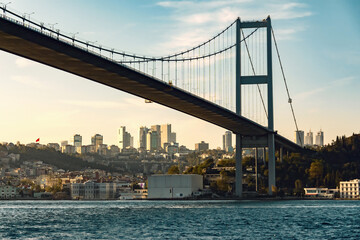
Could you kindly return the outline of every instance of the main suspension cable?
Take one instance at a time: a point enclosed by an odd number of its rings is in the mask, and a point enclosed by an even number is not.
[[[289,90],[288,88],[286,79],[283,68],[280,56],[277,43],[275,37],[274,31],[273,28],[271,28],[272,32],[272,34],[274,41],[278,58],[282,74],[285,86],[287,93],[288,98],[288,102],[290,105],[293,117],[297,132],[299,131],[297,121],[295,116],[294,109],[292,104],[292,100],[290,96]],[[302,141],[299,137],[300,145],[302,145]]]

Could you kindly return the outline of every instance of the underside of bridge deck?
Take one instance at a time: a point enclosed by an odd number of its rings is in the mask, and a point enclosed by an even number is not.
[[[269,133],[268,129],[246,118],[237,115],[233,112],[220,106],[189,93],[176,87],[130,68],[99,56],[87,51],[86,49],[81,49],[69,43],[63,42],[34,30],[25,27],[20,24],[8,21],[4,19],[0,19],[0,49],[7,52],[62,70],[131,94],[147,99],[206,121],[245,136],[264,136]],[[276,143],[291,150],[299,150],[299,147],[291,141],[275,133],[275,139]]]

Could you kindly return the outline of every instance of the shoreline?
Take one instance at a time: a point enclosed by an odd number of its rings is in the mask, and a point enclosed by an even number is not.
[[[278,201],[301,200],[335,200],[333,201],[340,200],[360,200],[360,199],[355,199],[333,198],[326,198],[304,197],[253,197],[251,198],[196,198],[198,199],[192,198],[175,198],[167,199],[163,198],[151,199],[128,199],[124,200],[116,199],[65,199],[39,198],[24,198],[4,199],[0,199],[0,201],[90,201],[88,202],[95,201],[120,201],[118,202],[127,201],[242,201],[246,200],[255,201]]]

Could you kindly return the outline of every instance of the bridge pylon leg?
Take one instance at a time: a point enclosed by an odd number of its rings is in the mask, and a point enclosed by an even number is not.
[[[258,149],[256,146],[255,151],[255,178],[256,192],[258,192]]]
[[[235,182],[235,192],[237,197],[242,197],[242,149],[241,136],[240,134],[236,134],[236,163]]]
[[[273,187],[276,187],[275,168],[275,153],[274,134],[272,133],[271,132],[268,136],[268,169],[269,173],[268,178],[268,193],[269,195],[273,195]]]

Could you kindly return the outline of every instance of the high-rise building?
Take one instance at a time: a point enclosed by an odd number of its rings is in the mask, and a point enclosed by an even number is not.
[[[133,147],[134,145],[133,142],[134,144],[134,140],[133,136],[130,136],[130,145],[128,146]],[[129,133],[129,135],[130,135],[130,134]]]
[[[159,125],[154,125],[152,126],[151,127],[151,131],[156,131],[158,136],[157,137],[158,143],[157,141],[157,146],[158,148],[161,147],[161,126]]]
[[[78,134],[75,134],[74,137],[73,141],[74,143],[75,148],[83,146],[82,145],[82,136]]]
[[[75,147],[71,145],[65,145],[61,147],[61,151],[62,153],[71,154],[75,153]]]
[[[313,132],[311,132],[311,130],[306,134],[305,139],[305,145],[310,146],[314,145],[313,144]]]
[[[232,142],[232,132],[230,131],[226,131],[224,135],[223,136],[223,150],[227,152],[231,152],[233,151]]]
[[[118,130],[118,145],[120,150],[124,149],[125,148],[126,134],[126,128],[125,126],[121,126]]]
[[[143,126],[144,127],[140,127],[139,136],[139,148],[142,149],[146,149],[146,144],[147,134],[149,130],[148,128]]]
[[[195,146],[195,151],[201,151],[208,150],[209,148],[209,144],[204,142],[204,141],[199,142],[201,143],[196,143]]]
[[[125,126],[121,126],[118,130],[118,145],[121,151],[122,150],[126,148],[131,146],[131,138],[132,138],[130,134],[126,131],[126,127]]]
[[[166,143],[170,143],[171,141],[171,124],[165,124],[161,125],[161,137],[160,135],[161,141],[161,147],[164,148],[164,144]]]
[[[62,140],[60,146],[62,147],[68,145],[68,141],[64,140],[63,142]]]
[[[91,136],[91,144],[95,146],[95,151],[97,151],[99,147],[100,144],[103,144],[103,136],[99,134],[95,134],[92,138]]]
[[[175,132],[171,132],[170,138],[170,142],[176,143],[176,133]]]
[[[296,131],[295,132],[295,143],[302,147],[304,146],[304,131],[300,130]]]
[[[323,145],[324,147],[324,132],[320,130],[317,134],[315,140],[315,144],[322,147]]]
[[[157,131],[155,131],[150,130],[147,134],[147,141],[146,139],[147,145],[146,150],[152,152],[153,152],[159,148],[158,144],[159,140],[158,142],[159,135]]]

